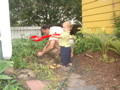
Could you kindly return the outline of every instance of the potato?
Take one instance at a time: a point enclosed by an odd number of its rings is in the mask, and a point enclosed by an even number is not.
[[[59,64],[57,64],[56,67],[59,68],[62,66]]]
[[[49,68],[54,69],[55,69],[55,67],[51,65],[50,64]]]
[[[55,62],[53,65],[54,66],[56,66]]]

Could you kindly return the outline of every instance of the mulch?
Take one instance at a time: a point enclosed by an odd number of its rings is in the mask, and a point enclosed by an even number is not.
[[[101,52],[94,52],[89,55],[93,57],[86,56],[87,53],[89,53],[89,51],[85,51],[87,52],[84,52],[78,55],[77,64],[75,68],[75,71],[78,75],[79,73],[82,77],[82,79],[86,81],[88,85],[97,85],[100,89],[101,90],[120,90],[120,55],[116,54],[115,52],[111,51],[108,52],[107,55],[109,58],[106,59],[109,60],[114,60],[114,62],[106,63],[102,60],[104,60],[102,56]]]

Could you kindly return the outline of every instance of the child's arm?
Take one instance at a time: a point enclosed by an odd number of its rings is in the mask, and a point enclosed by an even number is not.
[[[55,31],[55,33],[51,35],[51,37],[58,38],[59,39],[63,37],[59,36],[63,33],[57,34]]]
[[[75,38],[71,35],[70,34],[70,39],[74,39]]]
[[[60,39],[63,37],[57,35],[53,35],[50,37],[54,37]]]

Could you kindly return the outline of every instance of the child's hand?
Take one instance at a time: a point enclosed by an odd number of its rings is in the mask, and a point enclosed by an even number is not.
[[[51,37],[55,37],[55,35],[51,35]]]

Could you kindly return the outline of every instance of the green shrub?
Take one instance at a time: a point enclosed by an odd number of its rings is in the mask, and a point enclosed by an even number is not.
[[[45,39],[41,41],[37,42],[31,41],[33,40],[27,39],[22,38],[20,39],[14,39],[12,43],[12,51],[13,49],[12,54],[12,58],[10,60],[14,62],[13,66],[15,67],[13,68],[25,68],[26,66],[26,62],[22,59],[28,56],[35,57],[37,53],[35,50],[36,49],[42,49],[46,43],[47,40]]]
[[[81,28],[80,27],[81,31],[76,32],[79,33],[81,33],[85,36],[83,37],[78,37],[80,36],[75,37],[74,42],[75,40],[75,47],[74,45],[75,53],[75,54],[79,54],[80,53],[88,50],[95,51],[107,51],[102,49],[102,48],[106,46],[107,42],[105,44],[105,39],[107,39],[105,33],[103,32],[104,31],[99,28],[96,28],[98,33],[100,34],[95,34],[91,29]]]
[[[119,54],[120,54],[120,40],[119,40],[115,37],[114,33],[112,34],[106,35],[101,28],[96,28],[96,29],[98,33],[96,35],[91,29],[81,28],[81,31],[80,31],[76,33],[80,33],[84,34],[84,37],[78,37],[80,36],[75,37],[75,47],[74,45],[75,54],[78,54],[82,52],[90,50],[91,51],[101,51],[103,56],[103,61],[107,62],[107,63],[110,62],[111,62],[110,60],[108,61],[107,61],[108,59],[107,57],[106,59],[106,54],[108,50],[112,50]],[[113,60],[114,61],[113,59],[112,62]]]

